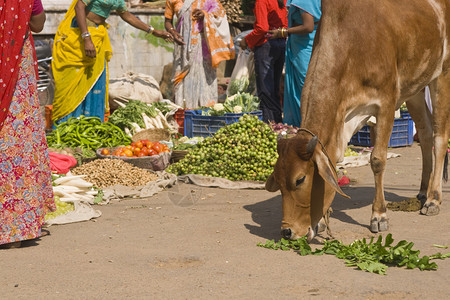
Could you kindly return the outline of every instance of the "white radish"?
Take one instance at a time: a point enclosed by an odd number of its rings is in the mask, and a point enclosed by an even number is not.
[[[81,188],[89,188],[93,186],[93,184],[89,182],[79,178],[74,178],[74,179],[67,181],[63,184],[66,185]]]
[[[127,128],[125,128],[125,133],[130,137],[132,137],[131,131]]]
[[[160,122],[161,122],[163,126],[162,128],[172,129],[171,128],[171,127],[167,121],[167,120],[162,113],[159,114]]]
[[[133,126],[135,133],[139,132],[143,130],[137,123],[131,123],[132,127]]]
[[[67,175],[62,177],[61,177],[55,180],[54,181],[55,184],[64,184],[64,183],[72,180],[73,179],[78,178],[82,178],[88,176],[86,175]]]
[[[59,185],[60,186],[55,186],[53,187],[53,191],[60,191],[69,193],[73,193],[82,192],[83,190],[77,187],[73,186]]]

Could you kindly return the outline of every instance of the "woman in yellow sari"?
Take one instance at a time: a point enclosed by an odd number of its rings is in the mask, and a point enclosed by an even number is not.
[[[225,11],[219,0],[166,0],[165,17],[165,29],[172,34],[175,41],[174,56],[174,66],[175,104],[189,108],[195,108],[206,105],[211,101],[217,101],[218,95],[216,68],[221,61],[233,59],[235,52]],[[175,29],[173,25],[173,17],[177,18]]]
[[[108,26],[106,21],[112,10],[116,11],[122,19],[134,27],[157,37],[163,38],[167,41],[173,41],[171,33],[156,29],[144,23],[128,11],[124,0],[74,0],[58,28],[55,38],[53,52],[52,70],[55,81],[55,94],[53,102],[53,122],[60,123],[71,117],[77,117],[82,115],[99,117],[102,121],[109,110],[108,101],[108,63],[112,55],[112,50],[107,31]]]

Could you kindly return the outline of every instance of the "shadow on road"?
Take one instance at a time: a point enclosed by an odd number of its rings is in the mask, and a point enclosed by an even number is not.
[[[244,224],[250,233],[269,240],[273,239],[277,240],[280,239],[280,229],[282,217],[282,199],[280,193],[278,195],[266,200],[253,204],[244,206],[245,209],[252,213],[252,220],[259,225]],[[337,219],[345,223],[354,224],[369,229],[369,225],[360,223],[352,218],[347,212],[355,209],[359,209],[372,205],[375,189],[372,187],[347,187],[342,190],[351,198],[350,200],[337,194],[332,205],[333,211],[331,218]],[[385,200],[393,202],[404,200],[405,196],[400,196],[394,193],[385,191]],[[405,194],[403,191],[408,189],[398,189],[400,193]],[[368,214],[367,218],[371,217]]]

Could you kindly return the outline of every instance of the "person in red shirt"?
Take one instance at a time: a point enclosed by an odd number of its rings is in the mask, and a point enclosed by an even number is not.
[[[286,33],[287,23],[287,12],[284,0],[256,0],[254,9],[255,21],[253,31],[241,40],[240,47],[243,49],[250,48],[254,53],[255,72],[256,78],[257,95],[260,100],[260,107],[263,113],[263,122],[274,121],[278,123],[282,122],[282,114],[280,98],[280,84],[285,58]],[[269,39],[268,30],[279,29],[282,33],[278,39]]]

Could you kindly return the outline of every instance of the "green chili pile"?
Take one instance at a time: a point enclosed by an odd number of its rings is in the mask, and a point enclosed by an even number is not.
[[[91,117],[81,116],[78,118],[71,117],[65,122],[60,123],[47,137],[48,146],[57,148],[61,146],[65,146],[73,148],[79,147],[94,150],[105,147],[116,147],[122,145],[127,145],[131,143],[131,139],[117,126],[109,122],[102,123],[98,117]]]

